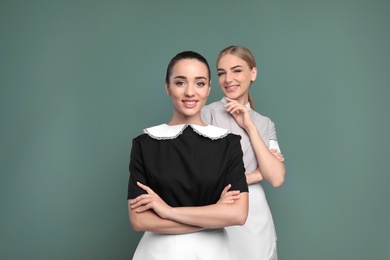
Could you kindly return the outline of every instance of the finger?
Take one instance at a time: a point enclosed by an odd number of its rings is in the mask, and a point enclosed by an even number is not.
[[[241,104],[234,100],[233,100],[231,101],[230,101],[223,106],[226,108],[227,108],[227,110],[231,109],[237,106],[242,106]]]
[[[241,191],[236,191],[236,190],[234,191],[230,191],[226,193],[222,196],[221,197],[222,200],[228,200],[235,199],[236,196],[239,196],[240,192]]]
[[[241,194],[239,191],[238,193],[232,194],[228,196],[227,196],[223,199],[230,200],[235,200],[239,198],[240,198],[240,194]]]
[[[226,194],[231,187],[231,184],[229,184],[223,189],[222,194]]]
[[[284,157],[283,154],[282,154],[276,149],[270,149],[270,152],[274,154],[274,155],[278,155],[282,157]]]
[[[236,115],[240,114],[240,110],[236,108],[233,109],[229,112],[234,115],[235,114]]]
[[[279,154],[278,153],[275,157],[282,162],[284,161],[284,159],[283,155]]]
[[[229,196],[224,197],[221,201],[220,199],[220,203],[229,203],[227,204],[233,203],[240,198],[240,193],[235,195]]]
[[[226,196],[233,196],[238,194],[241,192],[238,190],[230,190],[232,191],[228,191],[226,194]]]
[[[139,198],[143,195],[137,197],[137,198],[130,200],[130,204],[134,204],[138,202],[141,198]]]
[[[236,195],[240,194],[240,190],[233,190],[228,193],[232,195],[232,196],[236,196]]]
[[[143,206],[142,206],[135,209],[135,210],[137,213],[141,213],[150,209],[151,208],[147,205]]]
[[[274,153],[273,155],[278,158],[282,158],[283,156],[283,155],[278,153]]]
[[[226,111],[233,115],[237,114],[236,113],[236,111],[237,109],[233,107],[234,108],[230,108]]]
[[[139,196],[134,199],[130,200],[130,204],[134,204],[138,202],[143,199],[148,198],[150,198],[150,195],[148,194],[143,194]]]
[[[143,199],[138,201],[132,204],[131,205],[132,208],[134,208],[144,205],[150,204],[152,200],[149,198],[145,198]]]
[[[232,107],[230,111],[230,113],[237,113],[235,114],[245,113],[246,111],[246,109],[240,105],[239,105]]]
[[[153,190],[147,186],[139,182],[137,182],[137,185],[144,190],[149,194],[155,194]]]
[[[135,205],[131,205],[131,209],[135,209],[134,210],[142,206],[145,206],[141,204],[133,204]]]
[[[225,104],[224,107],[226,108],[226,112],[227,110],[228,112],[232,109],[235,104],[235,103],[230,102],[230,103]]]
[[[225,185],[227,186],[222,190],[220,198],[222,198],[226,196],[226,194],[232,185],[228,184],[229,185]]]
[[[239,199],[240,197],[240,193],[236,195],[230,197],[229,199],[234,201]]]
[[[231,108],[238,107],[236,106],[241,106],[241,104],[240,104],[236,101],[232,101],[224,105],[224,107]]]
[[[237,100],[233,99],[232,99],[225,96],[225,99],[229,102],[233,102]]]

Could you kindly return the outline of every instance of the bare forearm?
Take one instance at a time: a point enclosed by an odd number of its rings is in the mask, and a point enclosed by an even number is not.
[[[241,193],[241,194],[239,199],[233,203],[229,204],[215,204],[206,206],[198,207],[181,207],[173,208],[171,213],[168,218],[177,222],[184,223],[189,225],[200,226],[206,228],[220,228],[228,226],[239,225],[243,225],[246,221],[248,209],[248,192]]]
[[[129,211],[130,223],[135,231],[146,231],[158,233],[169,234],[177,234],[190,233],[198,231],[205,229],[200,227],[179,223],[172,220],[163,219],[156,214],[153,210],[150,210],[140,213],[133,211],[133,213],[130,208]]]
[[[278,187],[282,185],[284,181],[285,171],[286,171],[284,163],[279,160],[270,152],[268,148],[263,141],[255,125],[253,125],[245,129],[251,141],[252,146],[255,152],[259,167],[260,172],[262,177],[271,183],[274,187]]]

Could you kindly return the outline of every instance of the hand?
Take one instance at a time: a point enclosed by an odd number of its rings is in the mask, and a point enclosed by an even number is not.
[[[246,178],[247,184],[252,184],[256,183],[261,182],[264,178],[261,173],[258,167],[253,172],[249,173],[246,174]],[[283,163],[284,161],[284,156],[275,149],[270,149],[271,154],[275,156],[279,161]]]
[[[137,182],[137,185],[141,188],[147,192],[147,194],[145,194],[141,195],[134,199],[130,201],[131,207],[131,209],[133,209],[138,213],[140,213],[146,211],[150,209],[154,210],[157,215],[164,219],[167,219],[170,214],[172,208],[161,199],[152,189],[147,186]]]
[[[227,191],[231,188],[231,184],[228,184],[224,189],[221,194],[220,198],[217,203],[218,204],[225,203],[227,204],[232,203],[236,200],[239,199],[240,195],[240,191],[239,190]]]
[[[280,162],[284,162],[285,158],[284,160],[284,156],[275,149],[270,149],[270,151]]]
[[[245,129],[246,129],[251,125],[253,125],[253,122],[250,116],[248,108],[246,106],[239,103],[235,100],[225,97],[228,102],[228,103],[223,106],[227,108],[227,112],[229,112],[234,118],[239,126]]]
[[[249,173],[246,174],[246,180],[248,185],[251,184],[258,183],[262,181],[264,179],[259,170],[259,168],[256,168],[253,172]]]

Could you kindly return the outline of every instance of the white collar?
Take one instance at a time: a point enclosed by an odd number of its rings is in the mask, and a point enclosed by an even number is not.
[[[221,101],[223,104],[227,104],[228,102],[224,96],[221,100]],[[251,107],[249,101],[245,106],[249,109],[251,110]]]
[[[191,124],[182,124],[170,126],[166,124],[159,125],[144,129],[144,132],[154,139],[161,140],[174,139],[180,135],[184,130],[188,126],[192,127],[193,130],[198,134],[205,137],[209,138],[213,140],[220,139],[224,137],[228,134],[228,130],[226,129],[210,125],[204,126],[195,125]]]

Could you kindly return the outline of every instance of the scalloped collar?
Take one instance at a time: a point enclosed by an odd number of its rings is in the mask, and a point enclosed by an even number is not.
[[[182,124],[170,126],[166,124],[159,125],[144,129],[144,132],[154,139],[161,140],[174,139],[180,135],[188,125],[198,134],[205,137],[209,138],[213,140],[220,139],[226,136],[230,132],[226,129],[210,125],[204,126],[195,125],[191,124]]]

